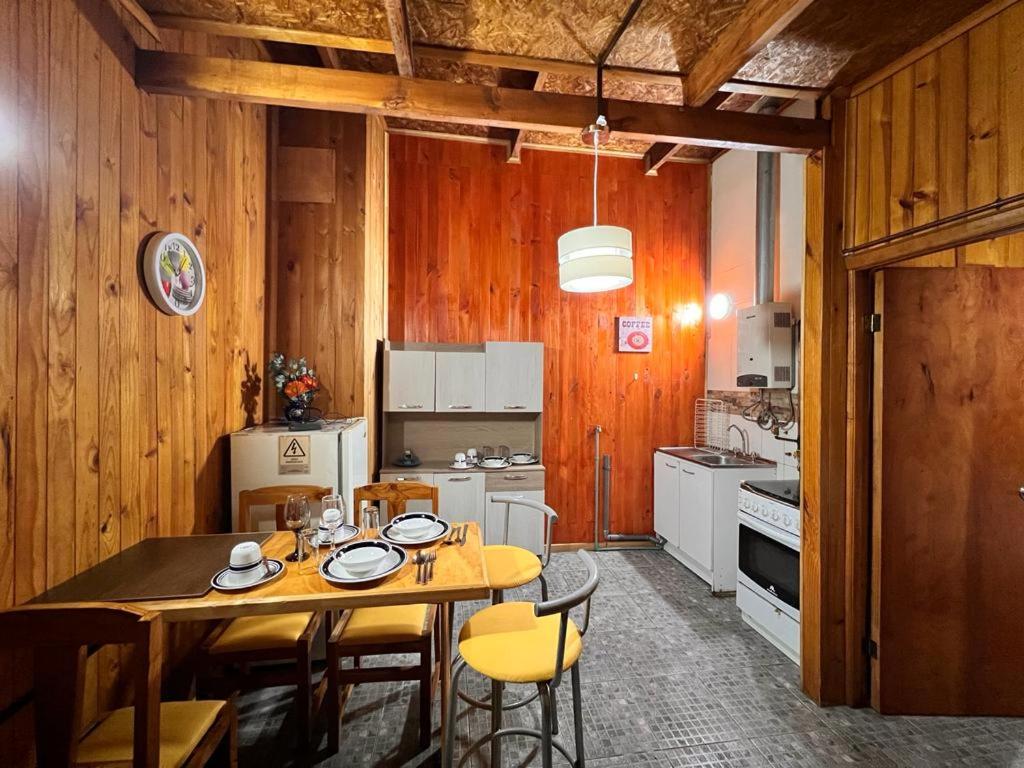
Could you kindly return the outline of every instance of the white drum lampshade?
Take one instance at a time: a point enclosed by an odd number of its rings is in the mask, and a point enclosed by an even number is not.
[[[631,231],[620,226],[596,225],[577,228],[563,234],[558,240],[559,280],[561,288],[567,292],[586,293],[607,291],[629,286],[633,281],[632,238]]]

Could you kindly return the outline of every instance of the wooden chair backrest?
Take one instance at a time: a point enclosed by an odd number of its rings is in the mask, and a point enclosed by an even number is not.
[[[283,485],[263,487],[240,492],[238,502],[238,532],[250,532],[251,520],[251,508],[261,506],[275,506],[275,522],[277,530],[287,530],[284,520],[284,510],[288,497],[292,495],[304,495],[311,501],[322,501],[323,497],[334,494],[334,488],[308,485]]]
[[[86,663],[89,649],[111,644],[133,645],[134,711],[133,765],[157,768],[159,761],[159,728],[163,633],[161,615],[132,606],[110,603],[27,605],[0,612],[0,647],[30,646],[34,648],[34,695],[37,765],[74,765],[84,724],[82,718]]]
[[[439,509],[438,500],[438,490],[436,486],[413,482],[375,483],[359,487],[354,490],[354,514],[358,514],[363,502],[371,504],[383,501],[387,503],[387,512],[388,520],[405,513],[407,500],[430,500],[432,504],[432,513],[437,514]],[[355,521],[358,525],[358,516]]]

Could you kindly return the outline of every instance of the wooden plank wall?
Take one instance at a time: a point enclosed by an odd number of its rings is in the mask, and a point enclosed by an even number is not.
[[[935,47],[925,47],[917,58],[883,78],[870,78],[862,90],[855,88],[848,106],[847,141],[848,173],[845,240],[846,252],[907,232],[983,210],[995,204],[1024,196],[1024,2],[992,4],[997,12]],[[1024,266],[1024,235],[1013,235],[926,257],[931,265],[962,263]]]
[[[228,518],[226,434],[258,418],[263,342],[266,110],[260,106],[149,96],[138,91],[122,62],[131,62],[132,48],[117,32],[121,23],[102,0],[14,0],[0,9],[0,312],[0,532],[0,605],[18,604],[146,536],[221,530]],[[205,257],[209,286],[204,308],[190,320],[163,315],[149,301],[136,273],[141,239],[158,228],[188,232]],[[28,762],[30,707],[0,728],[0,765]],[[114,699],[121,658],[114,648],[91,670],[87,712]],[[234,57],[253,44],[165,31],[165,48]],[[0,658],[0,709],[27,690],[28,656]]]
[[[696,165],[666,164],[656,177],[645,177],[638,160],[602,159],[600,174],[600,222],[627,226],[634,232],[635,284],[624,290],[586,296],[561,292],[558,282],[556,239],[567,230],[591,223],[592,159],[586,155],[546,152],[526,152],[521,165],[507,165],[502,147],[392,135],[390,157],[389,338],[395,341],[476,343],[487,340],[542,341],[545,346],[545,404],[543,449],[547,473],[546,498],[561,516],[554,536],[560,542],[584,542],[593,539],[593,425],[603,425],[602,451],[613,455],[612,528],[620,532],[649,533],[653,530],[651,453],[658,446],[691,442],[694,399],[704,393],[704,325],[684,329],[673,318],[673,312],[688,301],[703,304],[707,231],[708,168]],[[652,354],[615,353],[615,316],[650,315],[655,319]]]
[[[368,416],[371,463],[375,454],[378,356],[385,328],[386,254],[386,185],[387,137],[382,117],[281,108],[277,113],[276,178],[273,207],[276,253],[268,273],[269,289],[275,297],[275,319],[268,331],[268,347],[291,356],[304,355],[317,370],[324,386],[316,405],[334,416]],[[281,403],[273,392],[267,392],[267,416],[279,417]],[[316,163],[329,166],[328,171],[297,173],[291,166]]]

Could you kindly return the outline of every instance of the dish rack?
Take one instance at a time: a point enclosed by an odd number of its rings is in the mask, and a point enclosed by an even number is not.
[[[695,402],[694,441],[695,447],[702,447],[724,452],[728,447],[727,436],[729,420],[725,402],[717,399],[699,398]]]

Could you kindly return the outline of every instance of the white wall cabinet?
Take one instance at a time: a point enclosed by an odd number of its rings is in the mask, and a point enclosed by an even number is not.
[[[475,522],[479,524],[486,538],[486,523],[484,481],[484,473],[465,472],[467,473],[434,473],[434,481],[439,489],[440,514],[447,520],[458,523]]]
[[[666,540],[665,550],[710,584],[713,592],[735,592],[738,542],[738,491],[742,480],[773,479],[777,473],[774,466],[737,469],[712,469],[657,451],[653,454],[654,492],[654,515],[655,531]]]
[[[485,354],[480,352],[437,352],[435,364],[435,410],[440,413],[455,412],[479,412],[485,410]]]
[[[528,342],[485,342],[486,368],[486,409],[490,412],[517,412],[538,413],[543,410],[543,344]]]
[[[435,408],[435,352],[416,350],[389,350],[384,351],[384,410],[403,412],[433,412]]]

